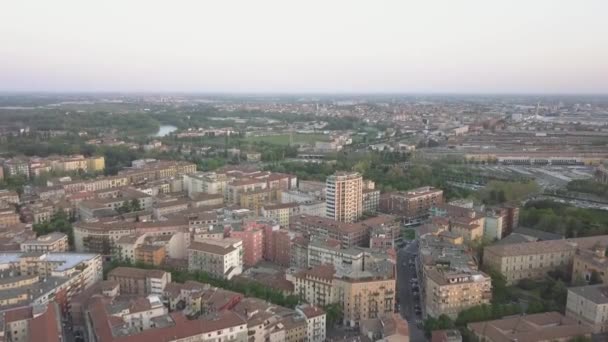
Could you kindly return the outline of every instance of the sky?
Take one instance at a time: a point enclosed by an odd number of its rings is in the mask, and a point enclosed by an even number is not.
[[[289,0],[197,0],[148,1],[128,0],[78,1],[56,0],[3,1],[0,7],[0,91],[94,92],[99,91],[140,92],[332,93],[608,93],[608,0],[399,0],[395,1]]]

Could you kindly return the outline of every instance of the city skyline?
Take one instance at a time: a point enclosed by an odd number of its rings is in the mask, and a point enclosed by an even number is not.
[[[71,1],[40,3],[29,1],[7,4],[5,12],[11,15],[0,21],[0,31],[4,37],[0,55],[0,92],[140,92],[290,94],[301,93],[369,94],[608,94],[608,27],[601,17],[608,7],[603,1],[568,1],[557,4],[551,1],[491,3],[481,1],[424,3],[386,1],[382,5],[360,2],[308,2],[297,5],[274,1],[203,4],[183,1],[180,7],[153,2],[106,2],[93,6]]]

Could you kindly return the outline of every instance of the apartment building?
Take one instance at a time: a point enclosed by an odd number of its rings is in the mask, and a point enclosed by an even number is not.
[[[188,270],[192,272],[199,271],[203,271],[218,277],[229,279],[236,275],[242,273],[243,267],[243,242],[239,239],[227,238],[222,240],[207,240],[204,242],[192,242],[187,250],[188,254]]]
[[[22,341],[33,341],[60,342],[64,341],[61,326],[61,320],[62,318],[61,309],[54,301],[47,304],[33,307],[28,306],[12,308],[6,308],[2,314],[3,319],[0,322],[0,339],[4,340],[17,342]]]
[[[296,307],[296,311],[298,312],[306,318],[307,331],[306,335],[309,342],[324,342],[326,338],[326,315],[324,311],[320,308],[309,304],[303,304]]]
[[[466,216],[464,217],[436,217],[432,219],[433,224],[446,229],[452,233],[463,238],[465,242],[470,242],[480,240],[483,238],[485,222],[485,217],[481,216],[470,217]]]
[[[492,297],[491,287],[492,289],[491,278],[486,274],[479,271],[474,271],[444,270],[439,268],[425,270],[425,314],[434,317],[438,317],[443,314],[455,319],[460,312],[471,307],[484,304],[489,304]]]
[[[402,218],[404,222],[415,220],[429,216],[429,210],[433,207],[443,203],[443,192],[442,190],[427,186],[403,192],[394,192],[381,195],[379,203],[379,211],[385,213],[396,215]]]
[[[159,266],[165,264],[167,257],[167,253],[165,245],[159,244],[143,244],[135,248],[135,261],[150,265]],[[166,237],[169,239],[171,237]]]
[[[356,172],[339,172],[328,177],[326,181],[326,217],[337,221],[349,223],[356,222],[361,216],[363,212],[363,180],[361,175]]]
[[[380,190],[372,189],[364,189],[362,193],[362,203],[363,209],[362,207],[363,212],[374,213],[378,211],[380,199]]]
[[[552,271],[558,269],[569,270],[571,266],[576,249],[576,244],[569,240],[552,240],[550,241],[543,241],[501,245],[495,245],[489,246],[484,249],[484,264],[490,266],[499,271],[504,275],[508,284],[515,284],[521,279],[529,278],[532,279],[540,279],[544,277],[548,271]]]
[[[274,204],[264,205],[261,211],[262,217],[273,219],[277,221],[281,227],[288,227],[289,225],[291,215],[295,215],[299,213],[300,207],[298,203],[293,202],[289,203]]]
[[[249,178],[244,179],[240,179],[229,182],[226,186],[225,195],[226,202],[229,204],[241,204],[241,195],[245,193],[256,193],[266,194],[270,192],[266,191],[262,191],[267,189],[267,182],[264,180]],[[262,200],[270,200],[268,197]]]
[[[259,299],[253,298],[244,298],[235,306],[233,310],[247,321],[247,331],[250,342],[280,341],[291,342],[296,342],[307,341],[307,319],[301,312],[274,305]]]
[[[326,218],[301,214],[291,218],[290,227],[290,231],[298,232],[306,236],[315,237],[322,240],[335,240],[340,241],[342,247],[347,248],[356,246],[365,245],[369,242],[370,231],[375,227],[393,223],[396,217],[387,215],[376,217],[355,223],[349,223],[336,221],[330,218]]]
[[[390,267],[385,271],[377,272],[376,271],[358,272],[354,272],[350,274],[341,276],[336,282],[340,292],[342,293],[343,317],[345,323],[351,326],[355,326],[359,321],[388,315],[394,313],[395,297],[395,282],[394,273]]]
[[[264,205],[268,204],[275,195],[276,194],[276,190],[265,188],[258,188],[239,192],[238,202],[236,202],[240,207],[245,208],[251,210],[254,214],[258,216],[262,215],[262,212]]]
[[[68,236],[66,234],[58,232],[53,232],[46,235],[39,236],[35,239],[26,241],[22,243],[20,247],[21,251],[26,252],[41,252],[45,253],[52,252],[67,252],[69,248],[68,240]]]
[[[336,270],[332,265],[320,265],[294,273],[288,273],[285,278],[294,284],[294,293],[300,297],[304,301],[309,304],[321,307],[331,304],[340,302],[343,296],[342,290],[335,282],[334,278]]]
[[[102,280],[102,261],[100,255],[75,253],[33,253],[10,252],[2,254],[0,261],[0,269],[4,270],[3,286],[0,290],[0,306],[11,305],[45,305],[49,302],[55,300],[65,311],[69,306],[71,299],[94,284]]]
[[[11,204],[18,204],[20,203],[19,196],[17,192],[4,189],[0,191],[0,203]]]
[[[502,239],[503,235],[503,223],[505,219],[505,216],[498,213],[492,212],[488,212],[490,213],[486,213],[483,230],[483,237],[484,241],[493,241]]]
[[[461,237],[454,239],[454,234],[447,232],[441,232],[436,235],[426,234],[420,238],[419,247],[418,270],[420,274],[421,296],[423,298],[424,314],[435,317],[445,314],[453,318],[457,316],[459,312],[475,305],[487,304],[491,299],[491,278],[479,270],[475,259],[465,246]]]
[[[29,166],[29,160],[22,158],[10,158],[12,159],[5,160],[2,164],[5,177],[9,177],[24,176],[28,179],[30,177]]]
[[[95,342],[121,342],[180,341],[216,342],[220,341],[243,342],[248,342],[247,327],[247,322],[236,313],[229,311],[223,311],[210,315],[205,315],[195,319],[188,319],[182,312],[172,313],[167,313],[157,297],[137,298],[131,303],[114,301],[108,302],[106,298],[95,297],[87,309],[87,336],[95,336]],[[142,315],[145,311],[149,315]]]
[[[200,173],[187,174],[183,176],[184,182],[184,186],[187,190],[188,196],[192,197],[195,193],[218,194],[224,195],[227,185],[231,180],[231,178],[222,173],[208,172],[198,172]]]
[[[324,264],[293,273],[288,273],[286,279],[293,283],[295,293],[308,303],[317,306],[322,306],[334,303],[341,305],[345,324],[353,326],[361,320],[380,317],[392,313],[394,309],[395,299],[395,264],[387,259],[368,263],[361,270],[343,269],[337,269],[332,265]]]
[[[263,260],[264,246],[264,242],[265,238],[272,238],[265,235],[264,227],[265,228],[263,224],[258,224],[255,222],[245,222],[242,224],[232,224],[229,233],[228,233],[231,238],[235,238],[242,241],[243,255],[243,264],[249,267],[253,266]]]
[[[594,333],[603,333],[608,332],[608,286],[603,283],[598,285],[593,285],[574,287],[568,288],[568,292],[565,316],[576,319],[579,324],[587,324],[592,327]]]
[[[15,225],[19,223],[20,223],[20,216],[11,209],[3,209],[5,210],[0,210],[0,226],[6,226]]]
[[[156,295],[162,295],[166,286],[171,282],[171,273],[155,269],[143,269],[128,267],[118,267],[108,272],[108,280],[116,281],[119,285],[121,294],[126,294],[144,296],[153,294]]]

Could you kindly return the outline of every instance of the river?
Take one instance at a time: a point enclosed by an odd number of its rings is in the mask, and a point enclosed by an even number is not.
[[[158,132],[153,136],[158,137],[163,137],[171,133],[172,132],[177,130],[177,127],[176,127],[172,125],[160,125]]]

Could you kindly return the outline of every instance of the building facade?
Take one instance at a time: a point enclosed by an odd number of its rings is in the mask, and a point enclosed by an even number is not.
[[[354,172],[340,172],[328,177],[326,183],[326,216],[337,221],[351,223],[357,221],[361,216],[363,212],[363,180],[361,174]]]

